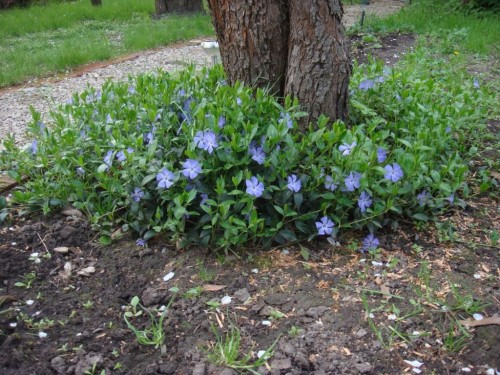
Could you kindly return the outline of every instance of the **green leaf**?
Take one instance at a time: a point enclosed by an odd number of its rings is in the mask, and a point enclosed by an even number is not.
[[[290,242],[294,241],[298,240],[297,239],[293,231],[289,230],[281,230],[278,234],[284,238],[286,240]]]
[[[111,244],[112,242],[111,236],[107,235],[102,235],[101,237],[100,235],[99,241],[102,245],[107,246]]]
[[[308,261],[310,257],[310,253],[308,249],[301,245],[300,244],[301,251],[300,249],[300,254],[305,261]]]
[[[415,220],[427,222],[429,219],[430,218],[426,215],[422,213],[417,213],[412,215],[412,219],[413,217]]]

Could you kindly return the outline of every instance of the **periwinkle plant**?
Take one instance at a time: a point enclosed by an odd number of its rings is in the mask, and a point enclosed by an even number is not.
[[[76,95],[53,114],[53,123],[42,131],[37,124],[42,117],[34,111],[30,130],[36,146],[21,150],[11,139],[4,142],[6,151],[0,154],[0,169],[9,170],[12,177],[30,176],[22,188],[13,193],[13,202],[43,207],[45,212],[68,201],[89,215],[92,223],[102,232],[105,244],[116,229],[133,230],[139,235],[138,245],[144,246],[150,238],[162,232],[182,244],[195,243],[225,248],[250,244],[267,245],[318,236],[334,236],[344,228],[366,228],[372,237],[367,237],[365,248],[379,246],[373,232],[397,220],[400,215],[423,221],[434,211],[459,203],[457,193],[465,177],[466,162],[457,151],[455,134],[464,132],[463,126],[480,117],[481,89],[473,87],[473,81],[444,74],[438,86],[424,76],[437,62],[423,59],[420,71],[393,68],[387,75],[382,66],[374,63],[366,67],[366,74],[357,69],[352,80],[351,123],[333,122],[322,116],[305,130],[297,131],[297,119],[303,116],[297,103],[288,98],[281,102],[263,90],[254,90],[239,83],[227,86],[220,66],[197,74],[193,67],[174,75],[163,73],[138,76],[126,83],[106,83],[98,94],[93,88]],[[459,81],[471,87],[456,112],[446,110],[462,88]],[[394,100],[395,93],[401,96],[401,101]]]

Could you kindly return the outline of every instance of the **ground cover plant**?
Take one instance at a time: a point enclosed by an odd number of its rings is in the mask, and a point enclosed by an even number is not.
[[[0,11],[0,54],[2,58],[0,62],[0,87],[21,83],[27,80],[42,77],[50,73],[65,72],[73,68],[87,63],[106,60],[128,53],[156,47],[201,36],[211,35],[213,31],[209,16],[201,14],[189,17],[189,23],[186,16],[170,15],[158,20],[150,18],[154,13],[154,1],[118,0],[105,1],[101,7],[93,7],[89,1],[80,0],[69,2],[53,2],[43,5],[34,5],[27,8],[12,9]]]
[[[14,179],[29,178],[22,188],[13,192],[13,203],[25,205],[27,209],[40,208],[45,213],[69,203],[88,215],[95,228],[101,230],[103,243],[109,243],[113,234],[133,230],[140,236],[138,243],[142,244],[162,232],[180,245],[192,243],[227,248],[247,245],[266,246],[317,236],[329,236],[333,242],[342,228],[364,229],[367,236],[364,250],[377,246],[376,230],[387,225],[396,226],[401,215],[412,220],[427,221],[430,215],[458,203],[466,173],[471,131],[476,132],[488,109],[488,100],[478,80],[458,68],[450,68],[447,60],[437,60],[423,49],[418,49],[400,68],[387,68],[376,62],[357,68],[352,78],[351,119],[349,125],[321,118],[304,132],[297,132],[297,120],[301,115],[298,105],[287,98],[284,105],[264,91],[255,92],[241,85],[227,87],[220,67],[196,73],[192,68],[175,76],[163,73],[139,76],[126,83],[108,83],[99,91],[89,90],[70,98],[52,116],[52,124],[46,126],[36,112],[28,130],[33,141],[28,149],[18,149],[13,138],[3,143],[7,151],[2,153],[2,166]]]

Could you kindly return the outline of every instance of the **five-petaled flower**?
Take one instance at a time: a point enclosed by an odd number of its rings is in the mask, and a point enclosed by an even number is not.
[[[365,237],[363,241],[363,245],[361,251],[364,252],[375,249],[380,245],[380,241],[371,233],[366,237]]]
[[[333,176],[327,175],[325,178],[325,182],[324,184],[325,188],[331,191],[332,191],[336,190],[337,186],[337,185],[332,177]]]
[[[76,169],[76,173],[80,176],[83,176],[85,174],[85,170],[81,167],[77,167]]]
[[[263,150],[262,151],[262,147],[251,147],[249,150],[250,154],[252,155],[252,159],[261,165],[264,163],[265,157],[266,156]]]
[[[321,235],[330,235],[332,232],[335,225],[333,221],[331,221],[327,216],[323,216],[319,221],[315,223],[318,230],[318,234]]]
[[[142,246],[142,247],[146,245],[146,240],[145,240],[141,238],[140,238],[136,240],[136,245],[138,246]]]
[[[425,190],[418,194],[416,198],[420,206],[424,206],[431,197],[431,194],[427,191]]]
[[[384,175],[385,178],[390,181],[395,182],[399,181],[403,176],[404,174],[402,169],[400,165],[396,163],[392,163],[394,164],[386,165],[384,168],[386,172]]]
[[[182,173],[186,178],[192,179],[196,178],[202,171],[201,167],[198,161],[193,159],[187,159],[183,164],[183,168]]]
[[[383,163],[387,158],[387,150],[381,147],[380,146],[377,150],[377,159],[378,163]]]
[[[200,148],[206,151],[210,154],[212,153],[214,149],[218,146],[216,134],[213,132],[209,130],[204,130],[206,131],[198,131],[194,137],[193,139],[198,148]]]
[[[363,191],[358,199],[358,205],[362,213],[364,213],[368,207],[370,207],[372,203],[372,198],[367,192]]]
[[[345,181],[344,181],[348,191],[352,192],[353,191],[360,187],[360,180],[362,175],[360,173],[356,172],[352,172],[346,177]]]
[[[30,147],[31,153],[34,155],[36,155],[38,151],[38,141],[35,139],[34,139],[31,144]]]
[[[104,158],[104,162],[107,166],[106,170],[113,165],[112,164],[112,160],[113,150],[112,152],[111,150],[107,152],[105,157]]]
[[[264,184],[258,180],[255,176],[252,176],[251,179],[247,179],[246,182],[246,193],[255,197],[259,197],[263,194],[264,188]]]
[[[173,185],[175,177],[175,175],[170,171],[165,168],[164,168],[157,174],[156,178],[158,185],[159,188],[167,188],[167,189]]]
[[[138,187],[135,187],[133,192],[131,194],[132,199],[136,202],[139,202],[144,195],[144,191]]]
[[[222,129],[224,126],[226,122],[226,118],[224,116],[220,116],[218,119],[218,127]]]
[[[301,188],[301,183],[300,179],[298,179],[296,175],[289,175],[287,179],[287,188],[292,191],[295,192],[299,192]]]
[[[367,90],[374,87],[374,81],[369,79],[363,81],[358,85],[359,89],[367,91],[365,90]]]
[[[354,142],[351,144],[350,145],[345,143],[340,146],[339,147],[339,151],[343,154],[341,155],[346,156],[350,154],[352,150],[357,144],[358,143]]]

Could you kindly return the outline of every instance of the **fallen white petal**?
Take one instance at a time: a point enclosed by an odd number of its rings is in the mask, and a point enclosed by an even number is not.
[[[463,372],[471,372],[471,369],[469,367],[465,367],[460,370]]]
[[[412,334],[416,336],[419,336],[420,334],[420,332],[418,331],[413,331]]]
[[[41,259],[40,258],[36,258],[35,257],[34,262],[38,264],[41,263]]]
[[[256,274],[260,271],[256,268],[255,268],[251,270],[252,272],[252,273]]]
[[[35,258],[39,256],[39,253],[37,252],[33,252],[35,253],[31,253],[30,256],[31,257]]]
[[[12,246],[14,246],[18,244],[16,242],[12,242]]]
[[[271,324],[271,321],[267,320],[263,320],[261,323],[263,324],[261,325],[270,326],[271,326],[272,322]]]
[[[231,303],[232,298],[231,297],[226,295],[227,296],[224,296],[221,300],[221,304],[224,305]]]
[[[390,314],[388,317],[388,320],[396,320],[397,318],[398,317],[394,314]]]
[[[163,281],[165,281],[165,282],[170,280],[171,279],[175,276],[175,273],[173,272],[169,272],[168,274],[163,277]]]
[[[474,312],[473,317],[476,321],[481,320],[484,318],[482,314],[476,313],[475,314]]]
[[[363,263],[367,261],[365,260],[367,259],[363,258],[359,260],[359,263]]]
[[[413,368],[412,371],[418,374],[420,374],[422,371],[417,368]]]
[[[371,317],[371,319],[375,318],[375,315],[373,313],[369,313],[368,315],[370,319]]]
[[[33,305],[34,304],[34,300],[27,300],[26,303],[28,305]]]
[[[472,276],[476,279],[481,279],[481,275],[476,273],[477,274],[475,274]]]
[[[258,350],[257,357],[260,358],[266,354],[266,351],[262,350],[260,350],[259,352]]]
[[[383,263],[382,262],[372,261],[372,265],[377,266],[383,266]]]
[[[38,334],[39,337],[42,338],[42,339],[47,337],[48,336],[47,333],[46,333],[42,331],[41,330]]]
[[[17,327],[17,323],[15,322],[11,322],[13,323],[9,323],[9,325],[12,329],[13,328]]]
[[[403,361],[413,367],[420,368],[423,364],[423,363],[418,361],[418,360],[411,361],[407,360],[405,360]]]
[[[159,308],[159,311],[165,311],[166,307],[167,306],[163,305]]]
[[[282,252],[282,254],[286,255],[290,255],[288,254],[290,253],[288,249],[283,249]]]

